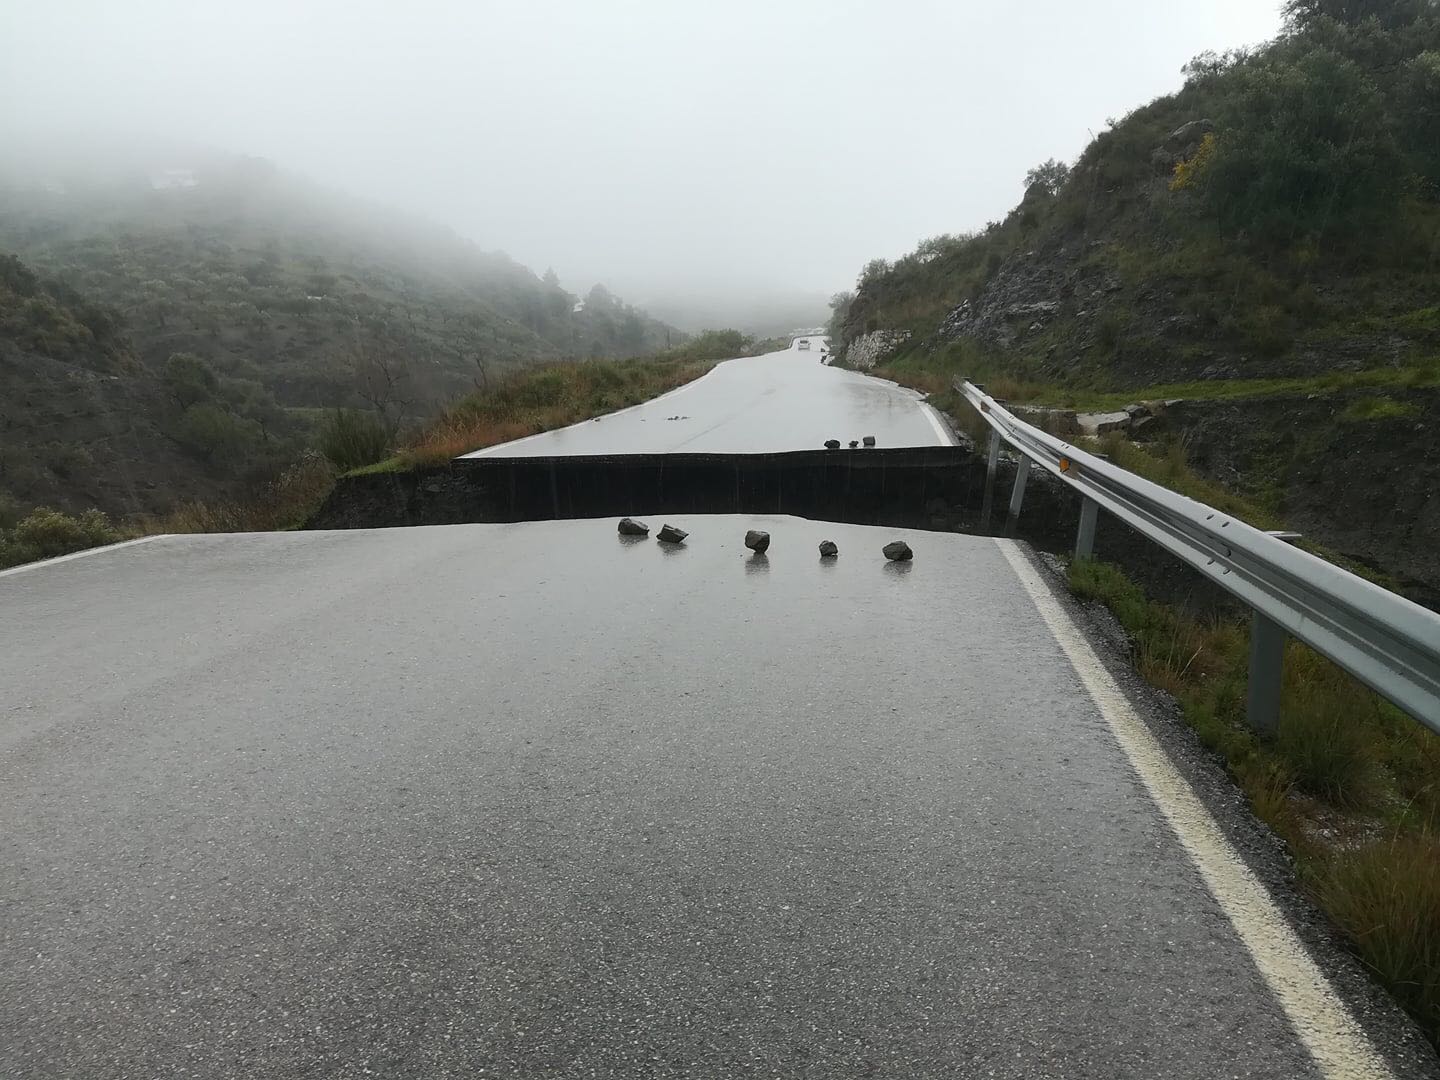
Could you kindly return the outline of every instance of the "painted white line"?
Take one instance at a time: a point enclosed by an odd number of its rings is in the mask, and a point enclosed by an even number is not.
[[[173,534],[155,534],[113,544],[91,548],[69,554],[24,564],[0,571],[0,577],[6,577],[47,567],[101,553],[114,551],[123,548],[137,545],[163,538]]]
[[[928,404],[926,400],[927,395],[889,379],[885,379],[865,372],[852,371],[851,369],[835,369],[895,388],[914,399],[919,405],[920,410],[937,434],[940,445],[949,446],[959,445],[954,435],[939,417],[938,411]]]
[[[716,372],[722,364],[730,362],[730,360],[716,362],[710,370],[693,380],[656,397],[626,408],[578,422],[573,424],[483,448],[460,456],[462,458],[475,458],[487,456],[503,448],[513,447],[559,433],[588,425],[598,419],[602,421],[621,416],[639,409],[645,408],[695,387]]]
[[[920,408],[936,432],[941,446],[951,446],[956,445],[956,441],[948,429],[939,418],[936,410],[927,403],[922,402]]]
[[[1252,956],[1260,972],[1326,1080],[1373,1080],[1393,1075],[1263,887],[1229,843],[1211,815],[1170,760],[1107,669],[1014,540],[996,541],[1152,798]]]

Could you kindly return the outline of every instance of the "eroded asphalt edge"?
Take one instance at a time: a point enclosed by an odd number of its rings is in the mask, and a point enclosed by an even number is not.
[[[1131,666],[1128,636],[1112,615],[1099,603],[1081,605],[1068,590],[1064,563],[1056,556],[1040,553],[1021,541],[996,540],[1042,615],[1052,603],[1061,620],[1067,620],[1085,648],[1098,663],[1184,784],[1188,787],[1241,864],[1268,895],[1270,903],[1323,976],[1337,1000],[1369,1043],[1359,1051],[1373,1050],[1397,1080],[1437,1080],[1440,1076],[1440,1059],[1414,1023],[1349,950],[1339,931],[1300,889],[1285,845],[1251,810],[1245,795],[1229,776],[1222,758],[1202,744],[1172,697],[1146,683]],[[1317,1059],[1317,1065],[1328,1078],[1385,1076],[1374,1068],[1358,1072]],[[1113,726],[1110,712],[1097,700],[1096,706]],[[1056,634],[1057,648],[1066,655],[1066,643]],[[1157,812],[1170,821],[1166,809],[1157,804]],[[1032,581],[1024,581],[1023,570],[1033,571]],[[1229,917],[1224,902],[1215,898]],[[1132,768],[1139,772],[1127,749]]]

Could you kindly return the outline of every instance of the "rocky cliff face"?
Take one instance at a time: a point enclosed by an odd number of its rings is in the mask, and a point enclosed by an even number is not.
[[[850,342],[846,352],[846,365],[860,371],[869,371],[909,340],[911,335],[908,331],[886,330],[876,330],[856,338]]]
[[[1276,325],[1251,326],[1214,310],[1210,297],[1196,297],[1193,282],[1139,270],[1135,256],[1118,236],[1052,234],[1007,257],[974,297],[962,298],[925,340],[930,348],[954,341],[969,341],[1013,360],[1019,370],[1055,382],[1101,378],[1105,384],[1138,389],[1155,384],[1218,379],[1258,379],[1306,376],[1328,371],[1356,371],[1381,364],[1402,365],[1418,351],[1435,346],[1440,319],[1417,315],[1403,325],[1388,327],[1364,316],[1340,327],[1319,312],[1311,326],[1292,316],[1274,316]],[[1316,291],[1317,298],[1343,289],[1339,285]]]
[[[1106,241],[1064,238],[1010,255],[974,299],[963,299],[942,321],[936,335],[940,340],[972,339],[999,350],[1014,351],[1040,344],[1041,368],[1059,376],[1081,365],[1081,357],[1095,342],[1098,322],[1109,300],[1122,294],[1124,286],[1116,273],[1086,257],[1104,250]],[[1065,341],[1042,340],[1064,329]]]

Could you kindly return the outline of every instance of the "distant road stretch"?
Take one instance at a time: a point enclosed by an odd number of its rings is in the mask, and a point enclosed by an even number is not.
[[[952,440],[947,428],[916,392],[868,376],[822,364],[819,349],[825,338],[815,337],[809,351],[793,346],[781,352],[726,361],[697,381],[643,405],[581,424],[477,451],[469,456],[548,456],[647,453],[762,453],[821,448],[828,439],[839,439],[843,445],[871,434],[884,447],[948,445]]]

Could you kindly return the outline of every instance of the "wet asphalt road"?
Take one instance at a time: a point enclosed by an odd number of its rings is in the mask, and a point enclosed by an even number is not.
[[[638,453],[763,453],[822,448],[828,438],[846,443],[872,434],[882,447],[949,445],[951,438],[945,426],[916,392],[858,373],[821,364],[817,336],[810,351],[797,349],[725,361],[699,380],[645,404],[581,424],[492,447],[467,456],[548,456]]]
[[[685,548],[620,540],[611,520],[349,532],[172,537],[0,578],[0,956],[0,1077],[296,1077],[1309,1077],[1317,1075],[1232,929],[1143,789],[993,540],[798,521],[717,517],[691,519]],[[757,523],[775,536],[768,559],[748,558],[740,537]],[[878,549],[896,536],[911,540],[914,563],[885,564]],[[841,557],[822,564],[814,545],[836,539]]]

